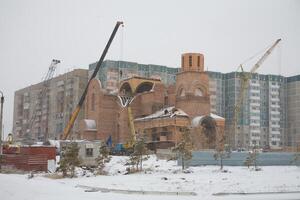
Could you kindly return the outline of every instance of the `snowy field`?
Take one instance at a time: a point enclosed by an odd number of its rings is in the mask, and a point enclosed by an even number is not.
[[[52,179],[44,177],[44,174],[39,174],[29,180],[27,175],[7,174],[0,174],[0,198],[4,200],[68,200],[93,200],[106,199],[110,200],[117,199],[133,200],[138,199],[164,200],[173,199],[240,199],[300,199],[300,168],[291,166],[285,166],[263,167],[261,171],[251,171],[245,167],[226,167],[227,173],[220,172],[218,166],[190,167],[190,173],[183,173],[180,167],[173,161],[156,160],[153,155],[149,160],[144,163],[144,171],[136,174],[124,175],[126,167],[124,164],[126,161],[126,157],[113,157],[110,163],[105,167],[109,175],[105,176],[97,176],[87,173],[84,176],[82,171],[77,170],[78,178]],[[214,195],[217,193],[267,193],[265,194],[252,194],[246,195],[242,194]],[[299,190],[299,193],[277,193],[273,194],[273,192],[294,192]],[[175,192],[166,194],[153,194],[156,192]],[[132,193],[128,195],[127,190],[132,191]],[[112,189],[116,191],[103,190],[105,189]],[[146,194],[140,194],[143,190]]]

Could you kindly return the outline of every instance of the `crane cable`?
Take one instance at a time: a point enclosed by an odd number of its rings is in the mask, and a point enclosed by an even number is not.
[[[119,54],[118,69],[118,81],[117,86],[119,89],[120,85],[120,82],[122,78],[123,73],[121,67],[121,61],[123,61],[124,47],[124,25],[123,23],[120,35],[120,50]]]
[[[268,46],[263,49],[262,49],[254,54],[255,55],[251,56],[243,61],[237,68],[236,73],[240,68],[240,67],[246,63],[247,63],[263,53],[263,52],[267,52],[265,51],[270,48],[272,45],[270,45]]]

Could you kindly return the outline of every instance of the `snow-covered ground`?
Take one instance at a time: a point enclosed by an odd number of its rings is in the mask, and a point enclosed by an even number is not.
[[[212,195],[216,193],[246,193],[269,192],[279,192],[300,191],[300,168],[291,166],[285,166],[263,167],[261,171],[251,171],[245,167],[225,167],[229,173],[221,173],[218,166],[212,166],[194,167],[190,168],[191,173],[185,173],[181,172],[181,168],[173,161],[157,160],[155,156],[151,156],[149,160],[144,163],[144,172],[128,175],[124,175],[126,170],[126,157],[113,157],[111,161],[105,168],[109,175],[105,176],[92,176],[88,174],[91,177],[82,176],[78,178],[53,179],[45,178],[42,174],[36,175],[33,179],[28,179],[27,175],[5,174],[0,174],[0,195],[1,199],[12,200],[51,200],[68,199],[72,200],[117,199],[153,199],[162,199],[166,200],[171,199],[300,199],[300,193],[278,194],[227,195],[221,196]],[[83,186],[87,186],[93,188],[101,188],[137,191],[176,192],[194,192],[196,196],[173,195],[169,194],[162,195],[152,194],[126,194],[123,192],[87,192]],[[79,175],[81,170],[78,170]]]

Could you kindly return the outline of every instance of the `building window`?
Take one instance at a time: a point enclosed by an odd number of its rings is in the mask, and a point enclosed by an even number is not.
[[[189,67],[192,67],[192,56],[189,56]]]
[[[203,94],[200,88],[196,88],[195,92],[195,96],[203,96]]]
[[[161,131],[160,136],[167,136],[167,132],[162,132]]]
[[[197,59],[197,66],[200,67],[200,56],[198,56]]]
[[[165,96],[164,99],[164,105],[168,105],[169,100],[168,102],[168,96]]]
[[[181,87],[179,94],[179,96],[183,97],[184,95],[185,97],[185,90],[182,88]]]
[[[182,67],[184,67],[184,56],[182,56],[182,61],[181,59],[182,63]]]
[[[93,157],[93,148],[86,148],[86,157]]]
[[[92,111],[95,111],[95,95],[93,92],[91,102],[91,107]]]
[[[63,130],[63,124],[62,123],[58,123],[57,125],[56,123],[56,133],[61,133]]]

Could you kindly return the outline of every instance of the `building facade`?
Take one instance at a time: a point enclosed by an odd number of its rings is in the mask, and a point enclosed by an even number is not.
[[[50,80],[50,85],[46,89],[43,82],[21,89],[15,92],[14,101],[13,130],[14,138],[30,143],[36,141],[44,141],[47,139],[59,139],[62,134],[64,128],[68,122],[70,116],[78,102],[87,84],[88,70],[80,69],[76,69],[72,71],[56,77]],[[78,132],[78,123],[83,117],[84,109],[80,113],[72,131],[74,137]]]
[[[248,148],[254,146],[265,147],[269,147],[272,149],[280,149],[287,144],[286,137],[287,131],[286,120],[287,106],[286,99],[287,95],[286,86],[286,77],[275,75],[270,75],[252,74],[240,111],[237,115],[238,117],[236,129],[232,129],[235,111],[233,110],[238,101],[239,95],[241,91],[241,83],[240,79],[241,73],[235,72],[225,74],[221,74],[217,72],[209,72],[210,82],[220,83],[219,88],[216,93],[213,107],[220,108],[215,110],[217,114],[226,118],[226,133],[231,132],[234,136],[231,142],[234,147],[239,147]]]
[[[287,145],[290,146],[299,148],[300,146],[300,75],[296,75],[298,76],[288,77],[287,80],[287,109]]]

